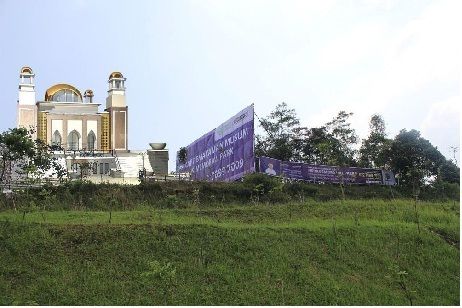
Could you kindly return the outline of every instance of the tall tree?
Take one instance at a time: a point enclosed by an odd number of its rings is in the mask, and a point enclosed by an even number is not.
[[[406,131],[404,128],[394,139],[390,148],[387,154],[390,158],[391,167],[394,172],[399,174],[400,180],[402,184],[416,188],[424,183],[425,178],[434,177],[438,176],[439,169],[446,160],[436,147],[435,147],[427,140],[423,138],[417,130]]]
[[[355,156],[356,152],[352,147],[357,143],[358,139],[355,130],[351,126],[349,119],[354,113],[348,113],[344,111],[340,111],[335,118],[333,118],[330,122],[326,123],[325,127],[328,133],[330,144],[329,148],[331,155],[330,163],[337,165],[356,165]]]
[[[361,147],[359,151],[359,162],[360,166],[365,167],[384,167],[388,162],[388,158],[386,154],[391,145],[392,141],[386,137],[386,127],[385,122],[381,116],[375,113],[370,120],[369,127],[370,131],[369,135],[367,139],[363,139]]]
[[[303,161],[315,164],[340,165],[355,165],[355,153],[353,146],[357,141],[357,136],[353,128],[352,129],[348,120],[352,114],[341,110],[336,117],[321,127],[316,127],[308,129],[303,129],[300,135],[303,141],[299,148],[300,155]]]
[[[333,165],[337,164],[338,159],[337,159],[340,155],[339,150],[340,152],[339,142],[328,132],[326,127],[323,126],[318,128],[311,128],[306,131],[302,150],[303,154],[303,160],[309,163],[316,164],[329,164]]]
[[[373,114],[370,120],[369,127],[371,134],[374,134],[382,136],[386,136],[386,125],[384,120],[381,115],[377,114]]]
[[[260,123],[266,133],[265,135],[257,135],[256,140],[256,149],[255,151],[257,156],[266,156],[282,160],[291,160],[296,158],[297,154],[297,144],[299,139],[300,123],[296,113],[294,109],[289,108],[285,102],[277,105],[274,111],[271,112],[269,116],[260,120]]]

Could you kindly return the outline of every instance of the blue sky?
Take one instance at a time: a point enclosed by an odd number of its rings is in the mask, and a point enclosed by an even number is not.
[[[388,135],[392,137],[402,128],[417,129],[448,157],[452,156],[449,147],[460,145],[461,61],[460,1],[396,0],[251,1],[230,0],[158,1],[0,1],[0,99],[2,106],[0,117],[0,131],[15,126],[18,76],[21,66],[31,66],[36,74],[37,99],[42,99],[47,88],[58,82],[70,83],[83,91],[88,88],[94,89],[96,103],[105,104],[108,74],[113,71],[121,71],[127,79],[127,101],[129,108],[129,148],[139,150],[148,148],[148,142],[166,141],[170,150],[170,169],[174,169],[175,152],[218,125],[252,102],[259,117],[267,115],[278,103],[283,102],[296,109],[303,125],[311,127],[325,123],[341,110],[354,112],[353,125],[362,139],[366,137],[369,117],[378,112],[386,119]]]

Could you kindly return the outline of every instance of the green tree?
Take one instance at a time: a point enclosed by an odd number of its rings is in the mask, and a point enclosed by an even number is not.
[[[427,140],[423,138],[417,130],[406,131],[404,128],[394,139],[388,152],[387,155],[389,155],[391,167],[395,174],[399,174],[401,184],[414,187],[415,189],[424,183],[426,178],[438,176],[439,169],[446,160],[436,147],[435,147]]]
[[[348,120],[352,114],[341,110],[331,121],[320,127],[310,128],[302,127],[294,109],[290,109],[285,103],[281,103],[276,108],[268,117],[261,120],[261,125],[267,134],[263,136],[257,134],[256,141],[256,156],[266,156],[283,160],[288,160],[303,161],[318,164],[345,165],[355,165],[355,151],[352,146],[357,143],[357,135]]]
[[[182,163],[182,164],[186,163],[187,159],[187,148],[185,147],[181,147],[179,151],[178,152],[178,162]]]
[[[306,162],[316,164],[336,164],[338,155],[340,155],[339,150],[339,142],[331,135],[330,135],[325,126],[317,128],[311,128],[306,130],[305,137],[302,149],[303,155],[303,160]]]
[[[12,171],[14,165],[18,163],[26,158],[32,159],[35,155],[35,145],[33,141],[30,136],[32,132],[24,128],[14,128],[0,134],[0,152],[1,166],[0,181],[3,182],[8,173]]]
[[[438,180],[451,183],[455,183],[460,184],[460,169],[454,162],[450,160],[446,160],[445,162],[440,165],[438,172]]]
[[[363,167],[383,167],[389,162],[388,157],[386,154],[392,144],[392,140],[388,139],[386,133],[386,129],[385,122],[381,116],[377,114],[375,114],[371,117],[369,125],[370,131],[369,135],[367,139],[363,139],[361,147],[359,151],[359,165]]]
[[[28,130],[25,128],[13,128],[0,134],[0,182],[5,182],[7,175],[14,171],[27,177],[41,177],[45,171],[52,169],[60,178],[66,173],[54,157],[49,147],[40,140],[32,140],[33,130]]]
[[[328,132],[331,137],[333,144],[338,150],[333,153],[337,154],[334,157],[336,161],[335,163],[339,165],[355,165],[355,151],[352,147],[358,142],[358,137],[354,129],[350,127],[349,119],[354,113],[348,113],[344,111],[340,111],[334,119],[329,122],[325,125]]]
[[[355,151],[353,147],[357,142],[357,136],[354,129],[352,129],[348,120],[354,114],[343,111],[340,111],[333,119],[321,127],[306,129],[304,133],[304,141],[301,149],[303,160],[310,163],[334,165],[355,165]]]
[[[296,159],[298,153],[297,148],[297,143],[299,143],[300,127],[300,123],[298,118],[294,109],[290,109],[285,102],[277,105],[274,111],[272,111],[268,117],[260,120],[260,123],[266,133],[265,135],[256,135],[256,147],[255,151],[257,156],[266,156],[283,160],[291,160]]]

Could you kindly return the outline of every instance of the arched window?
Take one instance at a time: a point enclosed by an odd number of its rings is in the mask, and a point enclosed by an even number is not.
[[[91,130],[88,134],[87,139],[87,146],[88,150],[95,150],[96,142],[96,137],[95,133]]]
[[[68,147],[69,150],[79,150],[79,146],[80,134],[75,130],[74,130],[70,132],[67,139]]]
[[[61,146],[62,139],[61,135],[58,130],[55,130],[54,134],[53,132],[52,141],[52,145],[55,146]]]
[[[81,99],[79,95],[73,91],[68,89],[62,89],[53,94],[51,100],[55,102],[81,102]]]

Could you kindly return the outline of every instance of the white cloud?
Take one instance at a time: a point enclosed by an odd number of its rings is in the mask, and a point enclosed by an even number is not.
[[[425,127],[424,137],[430,139],[442,129],[423,124],[439,103],[454,96],[452,85],[460,79],[461,25],[459,1],[412,2],[395,0],[365,0],[361,2],[329,1],[218,1],[214,0],[197,2],[211,33],[204,32],[203,44],[207,47],[207,59],[220,69],[217,74],[221,76],[224,85],[238,95],[255,97],[258,111],[262,117],[279,102],[285,101],[297,111],[304,125],[313,126],[321,125],[331,119],[341,110],[354,112],[352,124],[362,138],[367,135],[370,116],[375,113],[383,114],[389,126],[389,133],[392,138],[399,128]],[[408,110],[395,117],[403,108],[404,101]],[[448,92],[444,94],[444,87],[436,85],[447,85]],[[419,110],[418,116],[411,110]],[[448,125],[457,125],[452,120]]]
[[[358,65],[372,57],[376,58],[381,56],[386,43],[387,30],[382,23],[377,23],[366,26],[363,24],[359,24],[349,32],[330,42],[325,46],[319,49],[317,55],[317,64],[320,70],[340,70],[348,68],[353,65]]]
[[[399,1],[402,1],[400,0],[363,0],[362,3],[363,3],[367,6],[380,9],[382,10],[389,11],[396,7]],[[410,0],[406,0],[408,1]]]
[[[329,64],[331,58],[331,64],[323,67],[334,70],[331,75],[342,72],[346,66],[354,71],[366,58],[373,57],[375,66],[350,80],[344,91],[339,91],[335,97],[331,97],[333,103],[326,106],[321,114],[325,114],[344,109],[355,112],[353,122],[360,135],[364,136],[367,132],[368,121],[371,115],[376,112],[381,113],[390,109],[400,110],[403,98],[410,98],[405,102],[417,109],[426,108],[421,102],[428,100],[437,85],[452,85],[460,79],[461,63],[460,57],[461,47],[460,32],[462,28],[458,12],[459,2],[449,1],[440,1],[427,6],[418,17],[409,21],[404,27],[396,29],[391,24],[386,28],[376,25],[360,24],[348,34],[331,42],[321,53],[320,62]],[[442,128],[426,125],[426,133],[432,142],[431,137],[440,138],[438,142],[442,147],[446,146],[443,136],[437,137]],[[436,112],[441,122],[443,116],[438,113],[441,103],[434,103],[428,114]],[[451,131],[458,130],[458,122],[454,121],[446,122],[445,127]],[[412,114],[408,114],[409,122],[421,123],[428,120],[414,118]],[[455,99],[451,97],[448,101],[455,103]],[[454,94],[447,92],[446,97]],[[395,122],[395,126],[400,125],[405,125]],[[432,129],[437,130],[433,134]]]
[[[458,96],[454,96],[444,101],[434,103],[428,112],[420,128],[422,133],[422,136],[430,141],[433,145],[438,146],[439,150],[448,157],[452,157],[452,153],[449,148],[451,146],[456,146],[460,148],[460,121],[462,98],[459,94]]]
[[[425,86],[433,81],[457,78],[460,71],[460,38],[459,18],[451,1],[437,3],[426,8],[420,17],[409,22],[402,30],[398,32],[394,40],[389,42],[390,49],[384,60],[385,64],[385,69],[374,76],[372,86],[368,92],[369,97],[380,97],[383,104],[391,103],[393,98],[406,92],[410,92]]]

